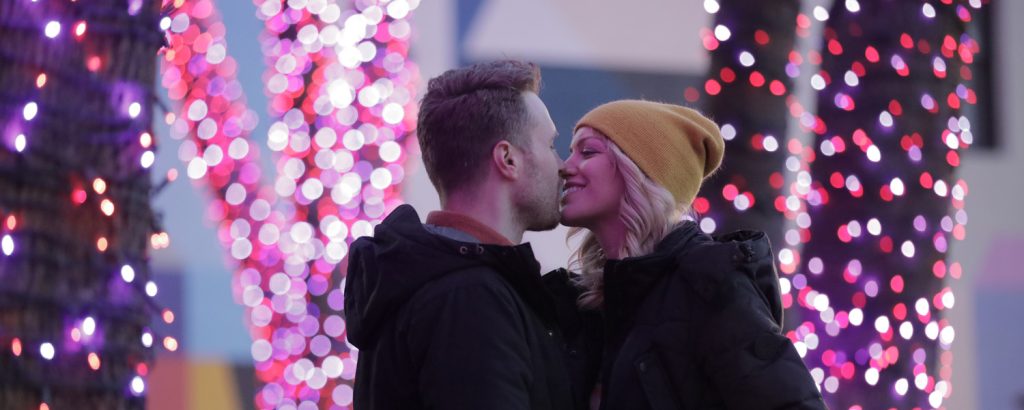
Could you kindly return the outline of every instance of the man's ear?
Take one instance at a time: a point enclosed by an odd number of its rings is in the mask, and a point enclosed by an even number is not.
[[[522,165],[522,162],[519,150],[506,140],[501,140],[496,144],[492,150],[492,162],[500,176],[507,178],[512,179],[517,179]]]

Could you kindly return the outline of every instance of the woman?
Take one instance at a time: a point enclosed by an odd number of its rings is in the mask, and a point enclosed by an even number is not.
[[[582,243],[573,255],[572,266],[582,273],[581,284],[586,289],[580,300],[581,307],[602,310],[605,319],[604,352],[601,371],[601,409],[677,409],[732,408],[736,409],[825,408],[818,389],[792,344],[780,331],[782,311],[772,253],[767,237],[761,232],[740,232],[715,239],[701,232],[694,222],[679,222],[693,200],[703,179],[716,170],[722,159],[724,144],[717,125],[695,111],[680,106],[630,100],[607,103],[586,114],[577,124],[569,157],[563,165],[562,223],[573,228],[569,235],[583,234]]]

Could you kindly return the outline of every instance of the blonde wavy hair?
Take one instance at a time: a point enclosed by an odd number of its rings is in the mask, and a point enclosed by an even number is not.
[[[669,191],[649,178],[616,144],[596,129],[583,128],[581,132],[588,130],[598,137],[605,141],[613,158],[612,162],[619,174],[623,177],[625,190],[621,203],[619,217],[626,228],[624,244],[620,252],[621,258],[640,256],[652,253],[658,243],[680,223],[683,215],[688,212],[688,206],[677,206],[673,196]],[[604,274],[605,254],[593,232],[581,227],[573,227],[568,230],[567,241],[578,235],[583,236],[580,246],[570,255],[569,264],[570,269],[580,273],[579,283],[585,290],[578,302],[580,307],[595,309],[603,306],[604,294]]]

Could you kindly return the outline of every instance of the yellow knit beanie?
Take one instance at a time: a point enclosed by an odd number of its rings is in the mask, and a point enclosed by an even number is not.
[[[678,205],[692,203],[703,180],[717,169],[723,159],[724,143],[718,126],[713,122],[695,110],[681,106],[640,100],[621,100],[604,104],[590,111],[580,119],[575,128],[590,127],[607,136],[649,177],[672,193]]]

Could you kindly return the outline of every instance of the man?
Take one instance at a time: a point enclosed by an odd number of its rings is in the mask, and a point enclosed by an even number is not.
[[[359,349],[353,406],[361,410],[386,409],[568,409],[584,407],[585,388],[574,387],[570,369],[582,368],[563,340],[564,322],[559,321],[560,312],[574,309],[570,298],[555,299],[547,289],[529,244],[517,245],[526,230],[550,230],[559,223],[560,163],[554,144],[557,133],[546,108],[538,96],[540,76],[536,65],[513,61],[500,61],[449,71],[430,81],[418,117],[418,136],[427,173],[440,196],[442,211],[430,213],[424,225],[410,206],[400,206],[376,228],[374,237],[357,240],[351,248],[345,291],[345,306],[349,341]],[[566,282],[563,271],[556,281]]]

